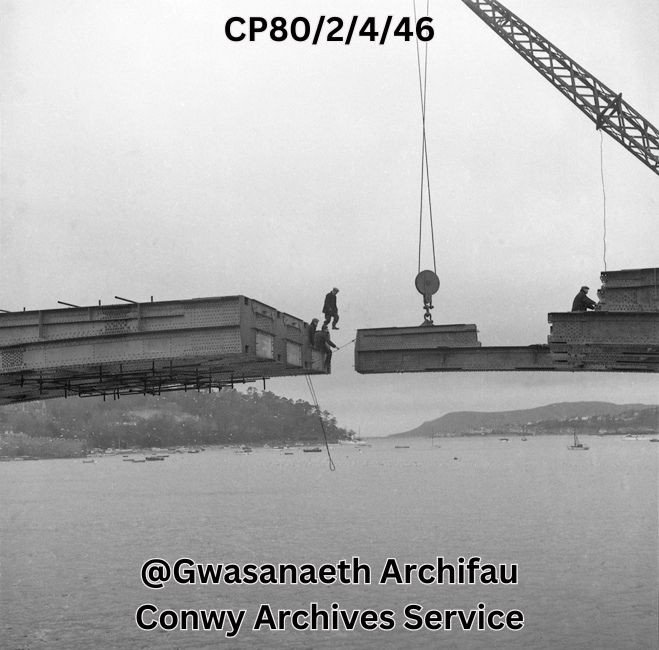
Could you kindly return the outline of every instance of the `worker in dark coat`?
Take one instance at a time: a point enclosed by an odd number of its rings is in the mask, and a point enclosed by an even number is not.
[[[575,297],[573,301],[572,308],[572,312],[584,312],[590,309],[596,309],[597,303],[588,297],[587,294],[590,288],[586,286],[582,286],[579,292]]]
[[[324,326],[327,326],[331,319],[332,323],[332,329],[338,329],[337,324],[339,317],[336,298],[336,294],[340,291],[335,286],[330,292],[326,294],[322,311],[325,316]]]
[[[317,330],[317,326],[319,322],[319,318],[313,318],[309,326],[308,330],[308,334],[309,342],[312,347],[315,346],[315,337]]]
[[[332,348],[337,349],[337,347],[331,340],[329,331],[327,325],[323,324],[320,332],[316,332],[315,339],[315,347],[325,353],[324,364],[324,368],[326,372],[330,372],[331,368]]]

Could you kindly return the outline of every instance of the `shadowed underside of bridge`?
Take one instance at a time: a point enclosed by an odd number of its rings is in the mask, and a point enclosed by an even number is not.
[[[127,394],[157,394],[173,390],[208,390],[274,377],[325,373],[322,354],[309,345],[308,325],[302,320],[244,296],[232,296],[178,301],[122,304],[0,314],[0,404],[69,396],[91,396],[116,397]]]

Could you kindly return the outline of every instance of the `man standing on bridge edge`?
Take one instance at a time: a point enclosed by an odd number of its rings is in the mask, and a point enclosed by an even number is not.
[[[309,342],[312,347],[315,345],[315,336],[318,324],[320,319],[313,318],[309,326],[308,331]]]
[[[325,315],[325,320],[323,324],[326,327],[332,319],[332,329],[336,330],[338,329],[337,324],[339,317],[336,298],[336,294],[340,291],[335,286],[330,292],[326,294],[322,311]]]
[[[590,288],[586,286],[582,286],[579,292],[575,297],[573,301],[572,308],[572,312],[584,312],[590,309],[596,309],[597,303],[588,297],[587,294]]]
[[[315,347],[324,352],[324,369],[327,373],[331,372],[332,349],[339,349],[331,340],[330,334],[327,325],[323,324],[320,332],[316,332],[316,336]]]

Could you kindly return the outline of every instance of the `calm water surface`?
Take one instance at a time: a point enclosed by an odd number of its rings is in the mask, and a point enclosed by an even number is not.
[[[380,441],[370,447],[332,446],[337,471],[330,473],[326,455],[257,448],[251,456],[220,448],[197,454],[172,454],[163,462],[133,464],[111,455],[89,465],[77,460],[27,461],[0,464],[0,647],[9,649],[166,648],[488,648],[655,649],[658,645],[658,492],[659,444],[615,438],[586,437],[589,452],[568,452],[568,438],[543,437],[501,442],[496,439],[444,439],[436,449],[427,441],[409,441],[409,449],[395,449],[393,441]],[[141,583],[140,568],[152,556],[174,561],[184,556],[203,563],[333,563],[356,556],[372,568],[372,585],[168,585],[156,591]],[[517,585],[376,584],[387,557],[395,557],[399,563],[434,563],[438,555],[455,564],[458,557],[480,556],[483,562],[519,564]],[[308,609],[312,601],[325,608],[393,610],[396,627],[389,631],[251,631],[260,604],[267,603],[274,609]],[[405,606],[417,602],[426,609],[484,609],[522,610],[525,624],[521,631],[404,630]],[[164,609],[247,609],[240,635],[228,640],[222,631],[140,631],[135,622],[136,609],[145,602]]]

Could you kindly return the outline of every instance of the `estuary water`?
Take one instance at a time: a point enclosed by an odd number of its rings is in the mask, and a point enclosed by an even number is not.
[[[329,471],[327,454],[255,448],[252,454],[238,454],[232,449],[210,449],[198,454],[171,454],[162,462],[126,463],[121,455],[101,457],[94,464],[72,459],[0,463],[0,647],[9,649],[168,648],[549,648],[633,650],[658,648],[658,509],[659,443],[615,437],[585,437],[589,451],[570,451],[568,437],[530,437],[527,441],[490,438],[453,438],[440,440],[374,441],[372,446],[331,445],[336,471]],[[200,564],[333,564],[357,558],[371,570],[370,582],[323,584],[176,584],[172,579],[159,589],[143,585],[140,568],[152,557],[172,563],[183,557]],[[388,557],[403,565],[472,562],[517,568],[516,584],[441,584],[427,567],[428,585],[412,573],[408,584],[378,584]],[[294,629],[289,618],[284,630],[252,629],[261,611],[300,610],[296,622],[303,628],[312,607],[328,612],[372,610],[386,629],[368,630],[370,619],[352,629],[342,623],[330,630]],[[244,612],[239,632],[227,638],[227,618],[221,630],[180,630],[174,625],[182,610]],[[522,629],[478,630],[474,621],[494,611],[522,613]],[[465,621],[472,610],[472,628],[467,630],[453,614],[451,629],[446,630],[446,610],[462,610]],[[135,612],[148,603],[142,623],[155,629],[139,629]],[[420,618],[431,610],[426,626]]]

